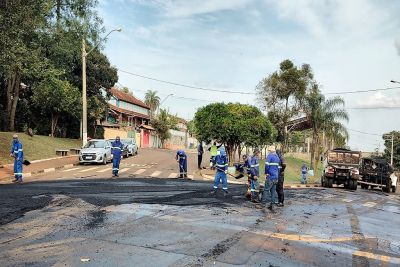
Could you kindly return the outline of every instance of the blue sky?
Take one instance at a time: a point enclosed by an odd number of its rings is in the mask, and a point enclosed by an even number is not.
[[[277,69],[280,62],[285,59],[290,59],[298,65],[307,63],[311,65],[324,93],[329,93],[390,87],[395,86],[388,81],[395,79],[400,80],[400,1],[353,1],[261,0],[100,0],[98,10],[107,30],[122,27],[122,33],[113,33],[105,45],[104,50],[113,65],[123,70],[174,82],[209,88],[252,92],[259,81]],[[239,102],[257,105],[255,96],[206,92],[159,83],[119,72],[119,83],[130,88],[137,97],[142,98],[147,89],[158,90],[161,100],[170,94],[205,100],[201,101],[187,100],[170,97],[162,104],[171,112],[187,119],[192,118],[197,108],[212,101]],[[392,129],[400,129],[400,110],[349,110],[350,118],[347,128],[370,133],[381,134]],[[348,95],[343,95],[347,107],[361,106],[368,107],[387,105],[400,106],[400,90]],[[350,131],[349,145],[355,149],[371,151],[382,142],[380,137]]]

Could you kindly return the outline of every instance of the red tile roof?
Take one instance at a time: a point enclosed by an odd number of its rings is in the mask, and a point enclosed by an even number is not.
[[[151,118],[147,115],[146,115],[131,111],[117,107],[111,104],[109,104],[109,108],[117,112],[118,113],[122,113],[128,115],[137,117],[146,119],[150,119]]]
[[[145,103],[138,99],[133,96],[133,95],[126,93],[123,92],[114,87],[112,88],[111,89],[111,94],[116,98],[119,100],[121,100],[132,104],[140,106],[147,109],[150,109]]]

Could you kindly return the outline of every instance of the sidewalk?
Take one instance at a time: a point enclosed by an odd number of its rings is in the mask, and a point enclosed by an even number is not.
[[[317,188],[321,187],[321,185],[316,183],[308,184],[293,183],[289,183],[285,182],[284,184],[284,188]],[[214,171],[210,169],[203,169],[199,171],[199,173],[203,179],[208,180],[214,180],[215,175],[215,171]],[[228,183],[233,184],[246,184],[247,182],[247,177],[244,177],[240,179],[236,179],[230,175],[228,173],[227,177],[228,179]]]
[[[79,164],[78,155],[74,155],[72,156],[60,157],[56,158],[32,161],[30,165],[23,167],[23,177],[29,177],[35,174],[55,171],[56,169],[60,169],[73,166]],[[4,165],[4,167],[0,169],[0,181],[14,178],[13,164],[7,164],[9,165]]]

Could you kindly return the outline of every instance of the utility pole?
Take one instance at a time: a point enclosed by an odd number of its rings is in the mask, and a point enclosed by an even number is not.
[[[82,142],[83,146],[85,146],[87,142],[87,93],[86,72],[86,62],[88,54],[92,52],[100,43],[102,41],[106,39],[112,32],[116,31],[120,32],[122,30],[119,28],[117,29],[111,30],[104,38],[100,39],[98,43],[94,46],[92,48],[89,52],[86,52],[86,44],[85,37],[82,38]]]
[[[87,98],[86,77],[86,55],[87,57],[86,48],[86,43],[84,38],[82,38],[82,109],[83,107],[82,116],[82,142],[83,146],[85,146],[87,142]]]
[[[393,161],[394,147],[394,135],[392,132],[391,141],[391,164],[393,167]]]

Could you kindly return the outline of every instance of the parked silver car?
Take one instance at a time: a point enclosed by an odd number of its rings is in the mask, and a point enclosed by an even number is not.
[[[127,139],[122,139],[121,142],[127,145],[128,149],[128,156],[135,155],[139,154],[138,153],[138,147],[134,138],[125,138]]]
[[[98,163],[107,164],[107,162],[111,162],[112,160],[111,148],[111,144],[109,141],[102,139],[93,139],[89,141],[88,141],[86,145],[81,149],[79,156],[79,162],[80,164],[87,163]]]

